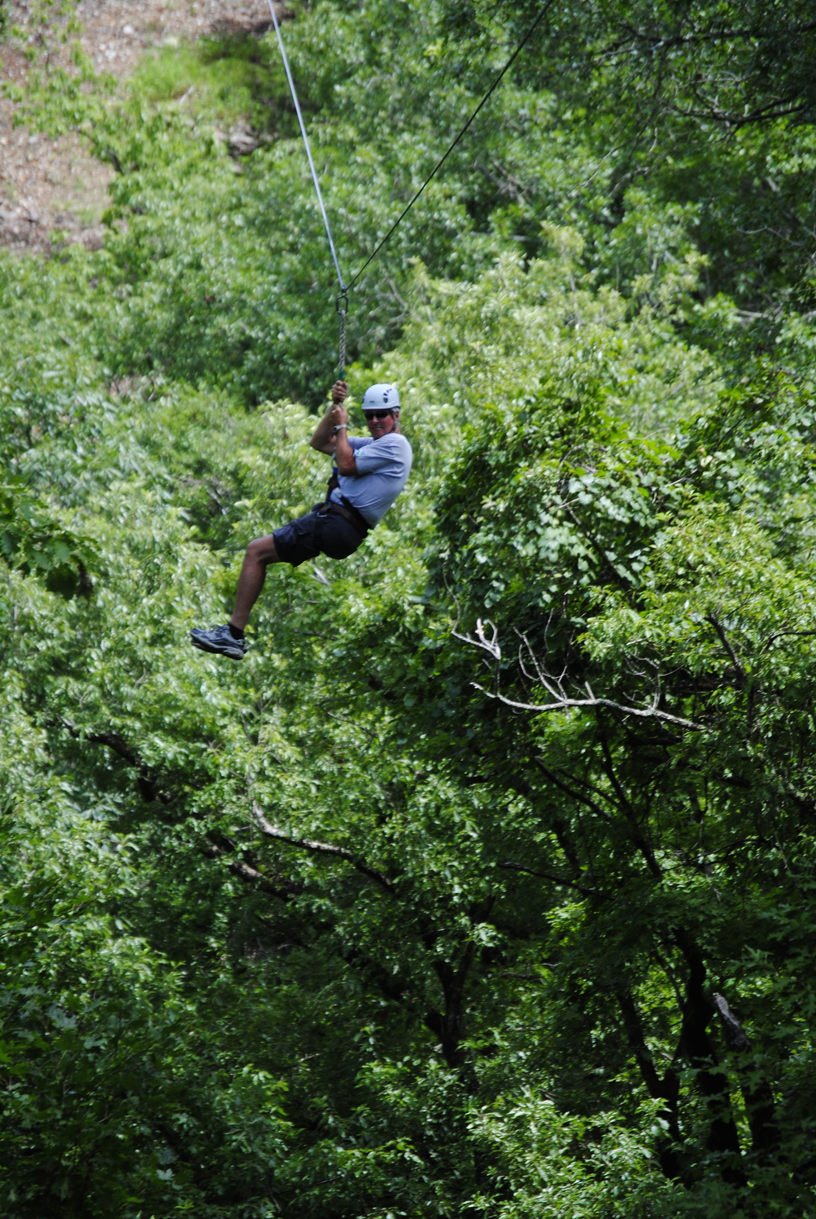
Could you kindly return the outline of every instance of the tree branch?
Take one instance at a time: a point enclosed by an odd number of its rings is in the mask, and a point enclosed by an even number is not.
[[[732,1112],[728,1076],[719,1069],[719,1060],[708,1032],[708,1025],[716,1009],[705,992],[706,966],[697,944],[682,926],[673,928],[673,937],[689,968],[678,1049],[678,1053],[686,1057],[696,1073],[697,1087],[706,1100],[709,1113],[709,1131],[706,1143],[709,1150],[723,1154],[724,1159],[721,1171],[724,1180],[731,1183],[745,1185],[745,1176],[739,1161],[740,1149],[739,1137]]]
[[[621,40],[620,49],[632,40],[649,43],[656,49],[712,42],[736,40],[761,39],[763,35],[760,30],[747,28],[704,32],[697,30],[690,33],[667,37],[650,34],[625,24],[624,28],[630,37]],[[792,38],[801,34],[810,32],[816,28],[816,21],[795,26],[785,31],[786,37]]]
[[[554,875],[539,869],[532,868],[512,860],[508,860],[497,865],[501,869],[517,871],[548,880],[557,885],[574,889],[585,895],[595,896],[599,893],[596,889],[586,887],[574,882]]]
[[[287,902],[295,895],[303,891],[303,885],[289,880],[281,876],[275,876],[275,882],[245,860],[231,860],[226,863],[227,870],[247,884],[257,888],[266,894]],[[210,840],[202,848],[203,853],[212,859],[227,859],[228,851]]]
[[[648,709],[634,708],[603,697],[590,697],[586,699],[578,699],[563,697],[552,703],[538,704],[523,703],[507,698],[499,693],[493,694],[476,682],[469,683],[488,697],[515,709],[536,712],[562,711],[572,708],[585,708],[606,707],[637,718],[654,719],[689,729],[693,731],[706,732],[705,727],[692,721],[663,712],[653,707]]]
[[[559,789],[577,802],[585,805],[605,822],[610,823],[612,819],[610,815],[590,798],[574,790],[554,772],[548,768],[541,757],[535,757],[534,761],[545,776]]]
[[[253,814],[262,833],[267,837],[308,852],[327,856],[346,861],[362,874],[374,881],[390,894],[394,894],[394,882],[380,871],[368,865],[362,857],[344,848],[332,844],[304,838],[295,838],[267,820],[257,802],[253,801]]]
[[[757,1077],[757,1072],[740,1063],[741,1088],[743,1093],[754,1150],[765,1155],[779,1146],[779,1131],[776,1123],[773,1092],[767,1078]],[[752,1049],[751,1042],[723,996],[715,993],[712,1000],[720,1017],[726,1041],[730,1049],[742,1057]]]
[[[712,612],[705,615],[706,620],[712,625],[740,679],[740,686],[744,687],[747,680],[747,676],[743,667],[737,657],[732,645],[729,640],[722,625],[716,615]]]
[[[681,1139],[677,1111],[679,1092],[679,1075],[673,1065],[668,1068],[661,1080],[655,1067],[652,1055],[647,1045],[640,1015],[630,991],[626,989],[617,994],[626,1037],[651,1098],[665,1101],[666,1106],[661,1115],[667,1124],[671,1141],[666,1141],[661,1148],[659,1155],[662,1170],[669,1179],[677,1179],[682,1175],[678,1149]]]
[[[171,804],[171,797],[158,789],[155,774],[117,732],[91,732],[78,728],[62,716],[60,721],[74,739],[87,741],[105,746],[138,772],[137,782],[140,794],[146,803],[158,802],[165,805]]]

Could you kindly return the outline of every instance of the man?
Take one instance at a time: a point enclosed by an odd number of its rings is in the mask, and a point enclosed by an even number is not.
[[[283,562],[296,566],[320,553],[336,559],[346,558],[358,548],[371,528],[376,525],[403,489],[412,466],[412,448],[399,429],[400,398],[394,384],[374,384],[365,393],[362,406],[370,437],[348,436],[348,412],[343,404],[349,392],[346,383],[338,380],[332,388],[332,403],[310,439],[311,447],[334,456],[336,471],[331,480],[326,500],[304,516],[249,544],[240,574],[233,615],[228,624],[208,630],[196,628],[191,631],[192,644],[202,650],[241,660],[247,649],[244,632],[251,610],[263,587],[268,563]]]

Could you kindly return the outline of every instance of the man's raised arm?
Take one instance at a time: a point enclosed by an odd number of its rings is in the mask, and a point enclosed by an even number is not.
[[[336,420],[333,416],[335,408],[342,405],[349,392],[347,385],[344,381],[336,381],[332,388],[332,403],[319,423],[310,441],[310,445],[317,450],[332,455],[334,454],[337,439],[332,430]]]

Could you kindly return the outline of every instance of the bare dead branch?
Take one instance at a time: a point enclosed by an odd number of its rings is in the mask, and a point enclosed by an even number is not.
[[[526,634],[521,632],[514,628],[515,632],[522,640],[530,661],[536,670],[536,679],[548,692],[554,698],[560,697],[564,693],[562,683],[567,674],[566,662],[557,678],[545,673],[533,651]],[[523,659],[520,645],[519,652],[519,664],[522,672],[528,680],[533,680],[532,675],[528,672]],[[545,639],[548,633],[554,614],[551,609],[545,629]]]
[[[658,705],[661,697],[659,673],[655,674],[655,686],[650,707],[637,707],[594,695],[589,680],[584,683],[588,695],[587,699],[570,697],[563,683],[567,672],[566,666],[557,678],[548,673],[535,654],[526,635],[516,629],[516,633],[522,641],[519,650],[519,666],[524,677],[529,681],[537,681],[553,701],[539,704],[522,702],[508,698],[497,691],[491,692],[475,681],[470,684],[488,697],[514,709],[542,713],[569,709],[607,707],[629,716],[652,719],[696,731],[705,731],[703,726],[661,710]],[[497,663],[502,655],[496,625],[487,619],[493,635],[488,639],[481,619],[477,619],[476,639],[452,629],[453,636],[461,641],[487,651]],[[524,659],[524,649],[527,654],[533,673]]]
[[[498,662],[501,658],[501,648],[498,642],[498,629],[491,620],[486,620],[484,625],[479,617],[476,626],[476,639],[469,635],[463,635],[453,628],[451,634],[461,641],[480,648],[488,652]],[[485,625],[490,626],[493,635],[488,639],[485,632]]]
[[[308,852],[328,856],[348,862],[358,871],[381,886],[387,893],[394,895],[394,882],[380,871],[368,865],[362,857],[337,845],[304,838],[295,838],[288,834],[284,830],[268,821],[259,805],[253,800],[252,810],[256,821],[264,836]]]
[[[720,1016],[729,1048],[738,1050],[750,1048],[751,1044],[741,1025],[732,1012],[726,1000],[722,995],[714,993],[712,997],[715,1006]]]
[[[565,697],[551,703],[538,704],[524,703],[509,699],[498,693],[492,694],[476,682],[470,684],[487,696],[515,709],[539,713],[579,708],[607,707],[627,715],[669,723],[695,731],[706,731],[705,727],[692,721],[661,711],[655,707],[647,708],[631,707],[609,699],[598,697],[579,699]]]

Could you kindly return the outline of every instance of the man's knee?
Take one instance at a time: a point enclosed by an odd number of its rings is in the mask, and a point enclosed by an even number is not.
[[[274,535],[267,535],[267,536],[255,539],[248,545],[246,554],[252,561],[261,563],[265,565],[279,561],[275,546]]]

